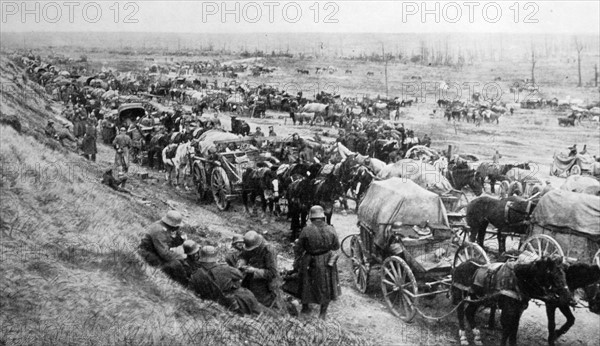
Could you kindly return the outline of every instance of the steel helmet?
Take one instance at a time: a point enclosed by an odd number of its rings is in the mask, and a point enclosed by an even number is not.
[[[163,222],[168,225],[172,227],[180,227],[183,219],[182,215],[178,212],[174,210],[171,210],[167,212],[167,214],[160,220]]]
[[[249,251],[253,250],[260,246],[263,242],[264,241],[263,237],[256,232],[254,231],[248,231],[244,236],[244,242],[246,250]]]
[[[200,247],[198,243],[193,240],[186,240],[185,242],[184,240],[183,247],[184,253],[189,256],[196,254],[200,249]]]
[[[310,214],[309,218],[312,219],[321,218],[325,218],[325,216],[323,208],[320,205],[316,205],[310,208]]]

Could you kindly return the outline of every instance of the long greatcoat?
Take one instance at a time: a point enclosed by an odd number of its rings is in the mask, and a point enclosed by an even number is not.
[[[88,124],[86,128],[86,130],[85,135],[83,139],[81,148],[84,154],[89,155],[95,155],[97,152],[97,144],[96,146],[97,133],[96,129],[93,125],[89,124]]]
[[[338,271],[336,263],[331,266],[327,265],[335,251],[340,248],[339,240],[336,232],[333,226],[328,225],[322,220],[315,220],[305,227],[300,234],[298,241],[299,250],[304,252],[300,260],[299,277],[299,294],[302,304],[326,304],[335,299],[342,294],[339,282]]]

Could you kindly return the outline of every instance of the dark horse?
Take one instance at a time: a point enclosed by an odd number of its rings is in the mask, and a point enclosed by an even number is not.
[[[477,171],[483,179],[488,178],[490,182],[491,193],[495,193],[495,185],[497,181],[507,180],[506,174],[510,169],[514,168],[518,168],[527,170],[531,170],[529,163],[507,164],[502,164],[487,162],[482,162],[477,169]]]
[[[513,196],[500,200],[487,196],[481,196],[471,201],[467,206],[466,221],[470,229],[470,241],[474,242],[476,238],[478,243],[482,248],[487,228],[490,223],[497,228],[497,235],[499,246],[499,254],[505,253],[505,243],[506,235],[501,234],[508,231],[519,234],[525,234],[528,229],[528,220],[538,201],[527,200],[517,196]]]
[[[358,162],[355,156],[349,156],[340,164],[339,171],[340,182],[342,185],[342,189],[346,195],[350,189],[354,196],[356,204],[356,209],[358,209],[359,204],[367,189],[369,187],[375,176],[368,168]]]
[[[274,210],[273,205],[279,197],[279,181],[275,171],[261,162],[257,164],[257,169],[249,168],[242,174],[242,198],[244,206],[246,212],[250,213],[248,206],[248,196],[254,205],[257,196],[260,196],[261,200],[261,208],[264,214],[268,207],[271,214]]]
[[[324,208],[327,222],[330,224],[333,211],[333,204],[335,200],[342,195],[342,187],[338,177],[335,171],[325,175],[314,178],[301,176],[297,174],[292,177],[292,181],[287,190],[286,196],[288,201],[289,210],[288,215],[291,219],[291,228],[292,232],[291,237],[293,242],[299,235],[299,233],[306,225],[309,209],[314,205],[320,205]]]
[[[589,304],[589,310],[594,313],[600,314],[600,267],[597,265],[593,265],[582,263],[576,263],[567,267],[566,271],[566,280],[568,287],[571,292],[581,288],[584,289],[585,297]],[[546,312],[548,320],[548,342],[550,346],[554,346],[557,339],[568,331],[575,324],[575,318],[570,308],[569,304],[561,304],[557,302],[546,302]],[[557,307],[566,318],[566,322],[560,329],[556,330],[555,313]]]
[[[546,257],[524,264],[515,262],[503,263],[495,263],[488,266],[482,266],[471,261],[463,263],[456,267],[452,274],[452,291],[453,303],[458,305],[457,310],[461,345],[468,345],[464,320],[466,316],[474,336],[474,344],[482,345],[480,333],[475,324],[475,314],[480,305],[497,305],[502,311],[501,318],[502,330],[501,345],[516,345],[519,324],[522,313],[527,308],[529,300],[533,298],[542,300],[546,302],[557,302],[561,304],[568,304],[571,300],[571,296],[567,286],[561,258]],[[495,317],[490,313],[490,320]],[[461,300],[466,298],[470,300]]]
[[[476,196],[480,196],[483,191],[483,186],[484,180],[482,176],[476,171],[472,169],[465,163],[461,163],[459,164],[454,164],[449,166],[446,175],[446,177],[455,189],[459,190],[468,185]]]

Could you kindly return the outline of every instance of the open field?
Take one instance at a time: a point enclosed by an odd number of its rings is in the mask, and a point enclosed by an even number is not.
[[[257,344],[297,344],[302,342],[332,344],[416,345],[459,345],[455,314],[437,323],[420,318],[406,325],[389,313],[381,296],[377,275],[373,275],[368,294],[360,294],[353,287],[349,260],[341,256],[340,271],[343,295],[332,306],[328,323],[272,319],[258,328],[254,319],[232,317],[217,306],[198,299],[157,272],[141,264],[133,252],[145,227],[169,208],[181,209],[189,226],[186,231],[191,238],[227,249],[232,235],[250,230],[261,231],[280,253],[280,266],[289,265],[292,255],[288,240],[289,224],[282,219],[263,224],[259,218],[246,216],[239,201],[228,212],[219,212],[212,202],[198,203],[193,192],[184,189],[175,190],[165,184],[164,175],[149,170],[149,179],[141,180],[131,173],[129,187],[140,198],[118,194],[99,183],[101,172],[114,162],[114,149],[99,143],[98,162],[92,163],[52,143],[42,135],[46,119],[59,116],[63,106],[40,96],[30,101],[2,94],[1,116],[17,115],[25,126],[22,135],[3,123],[1,128],[2,204],[1,272],[3,277],[0,304],[1,343],[14,344],[95,344],[178,344],[187,343],[240,345],[245,341]],[[420,99],[415,106],[405,109],[400,121],[420,137],[426,133],[433,139],[432,147],[441,150],[452,144],[456,153],[470,153],[488,161],[497,149],[505,162],[532,162],[538,178],[559,187],[563,179],[548,176],[553,153],[564,152],[576,142],[581,149],[585,143],[592,154],[600,156],[600,126],[588,119],[574,127],[559,127],[557,117],[565,115],[548,109],[540,110],[517,109],[514,115],[501,116],[499,124],[448,123],[441,113],[431,116],[439,97],[435,86],[422,97],[413,87],[431,86],[442,81],[486,85],[499,76],[503,102],[517,102],[530,95],[514,95],[507,90],[512,81],[530,77],[527,61],[482,62],[459,70],[447,67],[428,67],[412,64],[390,63],[388,67],[389,95]],[[319,60],[291,58],[265,58],[265,65],[279,67],[272,75],[260,77],[239,76],[251,83],[266,83],[303,92],[308,96],[320,91],[336,92],[344,96],[385,95],[384,66],[379,62],[365,62],[330,57]],[[540,63],[537,73],[541,97],[563,99],[568,96],[584,100],[586,104],[600,101],[599,89],[592,87],[575,88],[576,65],[557,58]],[[557,345],[596,345],[600,337],[600,317],[584,309],[576,309],[576,325],[558,341]],[[337,129],[320,127],[292,126],[286,113],[268,112],[266,119],[245,119],[252,127],[273,125],[278,135],[321,133],[330,141],[337,135]],[[522,345],[546,345],[545,309],[531,303],[522,320],[519,336]],[[142,57],[114,55],[101,52],[88,54],[91,68],[109,67],[124,71],[150,65]],[[358,231],[356,214],[343,215],[338,212],[332,218],[340,239]],[[295,328],[297,338],[265,340],[264,330],[271,331],[284,324]],[[2,57],[3,83],[13,83],[7,75],[16,76],[21,72],[8,66],[8,59]],[[498,343],[500,330],[484,330],[482,335],[487,344]],[[314,66],[331,66],[339,68],[335,74],[314,75]],[[46,171],[28,168],[62,166],[61,174],[51,179]],[[226,128],[230,129],[229,113],[221,113],[220,118]],[[309,68],[310,76],[298,77],[296,68]],[[430,304],[448,304],[444,296]],[[469,98],[469,89],[464,89],[460,99]],[[220,56],[220,60],[234,60],[237,56]],[[75,173],[68,170],[69,164],[76,164]],[[487,318],[487,313],[479,313],[480,322]],[[157,64],[166,58],[155,55]],[[32,82],[24,83],[24,88],[32,88]],[[585,67],[593,65],[594,55]],[[147,169],[135,166],[133,172]],[[329,334],[329,339],[317,339]],[[412,76],[421,77],[416,83]]]

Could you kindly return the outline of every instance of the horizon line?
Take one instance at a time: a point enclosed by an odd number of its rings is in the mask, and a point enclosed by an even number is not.
[[[575,32],[571,33],[561,32],[546,32],[542,33],[530,32],[522,32],[518,33],[510,32],[472,32],[468,31],[456,32],[350,32],[293,32],[289,31],[273,32],[173,32],[165,31],[161,32],[157,31],[9,31],[3,30],[1,34],[36,34],[45,33],[76,34],[80,33],[93,34],[117,33],[122,34],[169,34],[192,35],[198,34],[221,35],[242,35],[265,34],[363,34],[367,35],[380,34],[416,34],[439,35],[466,34],[491,34],[514,35],[595,35],[600,36],[600,32]]]

